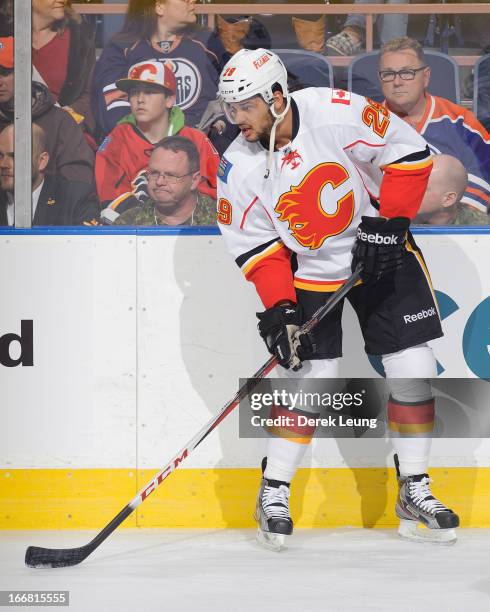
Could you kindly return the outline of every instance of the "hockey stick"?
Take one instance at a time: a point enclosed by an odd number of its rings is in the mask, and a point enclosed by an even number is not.
[[[278,363],[276,357],[271,357],[257,372],[240,387],[234,398],[227,403],[219,413],[208,422],[146,486],[138,492],[136,496],[87,544],[81,547],[68,549],[50,549],[32,546],[27,547],[25,558],[25,565],[34,568],[53,568],[77,565],[86,558],[166,479],[206,438],[239,404],[255,387]],[[305,324],[300,328],[300,332],[309,333],[324,318],[349,291],[353,287],[360,277],[360,267],[351,276]]]

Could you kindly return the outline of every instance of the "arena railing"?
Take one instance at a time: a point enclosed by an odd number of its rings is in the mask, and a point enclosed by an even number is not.
[[[18,2],[15,6],[14,18],[15,30],[15,65],[19,68],[15,72],[15,147],[16,151],[15,168],[15,188],[16,198],[14,231],[31,231],[31,163],[30,142],[32,118],[30,101],[31,75],[31,18],[30,3]],[[216,15],[319,15],[346,15],[350,13],[358,13],[366,15],[366,51],[373,50],[373,32],[374,16],[382,14],[393,13],[413,15],[451,15],[490,14],[490,7],[489,3],[453,4],[405,4],[401,5],[373,4],[286,4],[249,4],[245,3],[229,4],[209,4],[196,4],[196,14],[207,15],[207,26],[213,30]],[[73,3],[73,9],[80,14],[91,15],[122,15],[126,13],[128,3],[100,4],[87,4]],[[473,66],[479,56],[471,55],[452,55],[460,66]],[[328,59],[336,66],[348,66],[353,57],[333,57]]]
[[[463,4],[459,3],[445,4],[434,3],[428,4],[315,4],[296,4],[291,3],[277,4],[266,3],[254,4],[243,3],[229,4],[207,3],[209,4],[196,4],[196,14],[207,15],[207,25],[210,30],[214,28],[216,15],[305,15],[333,15],[362,14],[366,16],[366,51],[372,51],[374,47],[374,19],[375,15],[396,14],[419,15],[457,15],[490,14],[490,3],[473,3]],[[127,3],[95,4],[91,5],[87,4],[76,3],[72,5],[75,11],[81,14],[112,15],[125,14],[127,7]],[[451,55],[460,66],[473,66],[477,59],[478,55]],[[354,56],[329,57],[329,61],[335,66],[348,66]]]

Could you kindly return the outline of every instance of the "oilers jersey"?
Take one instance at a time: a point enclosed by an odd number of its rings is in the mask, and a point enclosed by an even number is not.
[[[433,154],[449,154],[460,160],[467,170],[468,176],[468,184],[460,202],[483,212],[490,212],[490,135],[483,126],[470,111],[446,99],[431,95],[426,95],[426,107],[423,117],[415,128],[424,138],[428,143]]]
[[[427,143],[413,129],[378,103],[349,92],[327,88],[309,88],[292,94],[293,133],[291,142],[273,153],[269,177],[265,178],[269,154],[260,142],[249,143],[240,134],[222,157],[218,173],[218,221],[228,248],[248,280],[253,282],[266,308],[284,299],[296,301],[295,290],[334,291],[350,276],[351,254],[361,216],[380,214],[385,217],[415,217],[423,197],[432,165]]]

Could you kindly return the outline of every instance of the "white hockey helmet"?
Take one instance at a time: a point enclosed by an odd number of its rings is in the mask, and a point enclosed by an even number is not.
[[[273,103],[273,87],[276,83],[280,85],[284,97],[288,98],[287,72],[285,67],[278,55],[269,50],[261,48],[254,50],[242,49],[232,56],[223,69],[219,79],[218,94],[222,102],[228,104],[245,100],[259,94],[269,106]]]
[[[232,105],[260,95],[268,106],[274,120],[269,139],[269,151],[265,179],[269,176],[272,163],[276,130],[278,125],[286,116],[290,108],[291,100],[288,92],[287,71],[282,61],[277,54],[269,50],[261,48],[254,50],[243,49],[234,54],[223,69],[219,79],[218,96],[226,116],[231,123],[236,123]],[[274,92],[276,84],[280,86],[286,102],[284,109],[279,113],[274,108]]]

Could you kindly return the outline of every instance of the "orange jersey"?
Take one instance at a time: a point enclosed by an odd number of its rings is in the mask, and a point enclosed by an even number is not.
[[[129,120],[118,125],[106,138],[101,145],[96,156],[96,166],[95,170],[97,189],[100,201],[106,204],[122,197],[130,196],[133,189],[133,181],[142,170],[146,169],[150,155],[155,145],[149,142],[138,129],[134,122]],[[183,125],[182,112],[174,107],[170,115],[177,115],[180,122],[176,121],[170,122],[169,135],[178,135],[193,141],[199,153],[201,178],[198,190],[202,193],[216,199],[216,174],[219,162],[219,156],[216,150],[205,134],[198,130]]]
[[[423,118],[416,127],[417,131],[423,136],[434,154],[449,154],[460,160],[467,170],[468,176],[468,184],[461,202],[487,213],[490,208],[490,135],[472,112],[446,99],[431,95],[427,95],[426,108]]]

